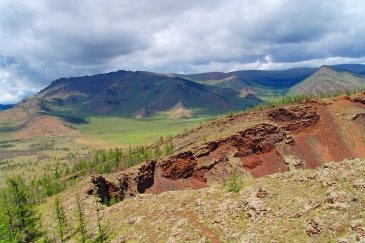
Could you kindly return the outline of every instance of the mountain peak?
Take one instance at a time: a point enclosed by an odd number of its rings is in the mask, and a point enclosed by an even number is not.
[[[333,68],[327,65],[322,65],[318,70],[317,72],[324,72],[325,71],[326,72],[331,71],[335,71]]]
[[[339,69],[335,69],[326,65],[322,65],[317,71],[307,78],[291,88],[289,92],[296,94],[309,94],[313,95],[326,94],[332,94],[338,92],[343,92],[353,90],[357,88],[361,88],[365,83],[365,78],[361,76],[357,76],[350,72],[343,70]]]

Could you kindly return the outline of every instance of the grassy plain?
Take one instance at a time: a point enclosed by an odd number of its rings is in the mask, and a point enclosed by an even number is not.
[[[75,143],[72,138],[62,137],[35,138],[23,140],[11,139],[9,138],[5,139],[0,136],[0,188],[4,185],[7,177],[15,175],[20,175],[26,179],[34,179],[46,173],[53,173],[58,165],[60,168],[62,164],[66,164],[70,165],[85,157],[92,151],[92,147]]]
[[[95,141],[95,140],[108,145],[113,145],[124,146],[146,144],[154,142],[161,136],[165,137],[169,135],[174,135],[185,130],[198,126],[202,122],[213,119],[213,116],[202,116],[186,119],[168,119],[162,116],[156,116],[152,118],[136,119],[132,118],[110,117],[89,117],[89,123],[76,126],[86,138]]]

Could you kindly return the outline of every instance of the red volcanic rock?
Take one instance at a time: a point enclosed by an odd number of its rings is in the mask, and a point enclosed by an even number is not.
[[[363,97],[357,97],[352,100],[354,102],[360,103],[365,105],[365,98]]]
[[[260,124],[244,131],[239,133],[241,136],[240,140],[234,142],[236,146],[237,147],[243,146],[243,147],[248,149],[252,151],[252,153],[258,153],[267,151],[275,144],[284,140],[286,134],[283,130],[275,126],[267,124]],[[239,144],[235,143],[236,142],[240,142]]]
[[[161,176],[168,178],[174,179],[185,178],[189,177],[193,174],[195,167],[197,164],[194,157],[193,156],[193,152],[189,151],[176,155],[178,156],[173,156],[159,164],[159,166],[161,169]]]
[[[263,164],[263,161],[261,160],[259,156],[257,156],[253,155],[255,156],[246,157],[243,161],[242,163],[243,167],[250,169],[253,169],[262,164]]]
[[[116,186],[111,182],[106,180],[103,176],[98,175],[92,177],[91,180],[94,186],[93,188],[88,190],[86,193],[90,195],[94,194],[98,195],[102,203],[108,202],[113,197],[119,197]]]
[[[278,122],[282,124],[284,129],[290,131],[300,131],[312,126],[319,121],[319,116],[314,105],[299,105],[293,107],[281,108],[275,109],[269,112],[268,115],[273,121]]]

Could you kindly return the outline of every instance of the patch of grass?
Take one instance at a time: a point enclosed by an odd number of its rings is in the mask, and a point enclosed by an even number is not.
[[[241,177],[237,174],[235,173],[230,175],[229,175],[228,179],[227,177],[226,185],[225,185],[228,192],[230,192],[239,193],[243,186],[243,183]]]
[[[200,125],[201,121],[205,121],[215,118],[211,116],[199,116],[199,117],[188,119],[169,119],[162,117],[157,117],[140,119],[111,117],[90,117],[89,124],[77,125],[78,129],[90,139],[102,140],[109,144],[128,145],[140,145],[154,142],[161,136],[175,135],[176,134]]]

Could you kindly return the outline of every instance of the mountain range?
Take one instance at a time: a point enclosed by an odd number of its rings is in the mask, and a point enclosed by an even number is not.
[[[154,114],[158,112],[167,111],[179,104],[187,109],[198,110],[202,113],[216,113],[225,112],[229,110],[242,110],[250,106],[255,105],[261,101],[252,95],[241,97],[239,91],[228,88],[211,86],[202,84],[176,76],[146,72],[117,71],[105,74],[75,78],[60,79],[53,82],[50,86],[43,90],[33,98],[37,98],[42,109],[49,112],[54,112],[60,114],[72,109],[72,113],[85,116],[92,114],[111,114],[121,116],[146,117]]]
[[[365,65],[359,64],[343,64],[331,66],[323,66],[319,68],[296,68],[285,70],[252,70],[228,72],[229,73],[216,72],[186,75],[182,76],[186,78],[204,84],[234,89],[252,93],[261,98],[266,99],[288,95],[313,94],[341,92],[358,88],[365,86]]]
[[[228,72],[214,72],[195,74],[164,74],[141,71],[118,71],[90,76],[63,78],[55,80],[47,87],[35,95],[24,100],[11,109],[5,115],[0,113],[0,120],[7,121],[6,117],[22,122],[35,114],[49,115],[73,122],[82,122],[89,116],[109,116],[143,118],[167,113],[172,118],[188,118],[200,115],[216,115],[226,113],[230,111],[242,111],[266,101],[289,95],[325,94],[359,89],[365,86],[365,65],[359,64],[345,64],[332,66],[323,66],[319,68],[297,68],[285,70],[252,70]]]

